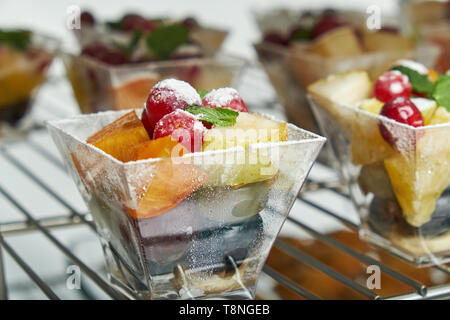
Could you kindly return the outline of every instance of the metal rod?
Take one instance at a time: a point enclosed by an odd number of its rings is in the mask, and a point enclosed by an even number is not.
[[[445,285],[437,286],[430,288],[428,288],[427,293],[425,296],[423,296],[417,293],[403,294],[392,296],[383,299],[388,300],[419,300],[426,299],[424,300],[439,299],[449,299],[450,297],[450,285]]]
[[[57,217],[43,218],[39,219],[39,223],[44,227],[48,229],[58,228],[76,225],[83,224],[82,220],[77,216],[73,217],[63,216],[59,216]],[[36,227],[26,220],[19,221],[14,221],[6,223],[0,224],[0,231],[4,236],[12,234],[16,234],[31,231],[36,230]]]
[[[25,215],[30,222],[32,224],[40,231],[56,246],[75,264],[79,266],[82,271],[86,274],[103,290],[109,295],[113,298],[118,299],[125,299],[126,297],[122,294],[115,290],[103,279],[96,273],[92,270],[79,259],[71,253],[69,249],[67,248],[58,240],[35,220],[27,210],[19,203],[7,192],[0,186],[0,193],[4,195],[11,203]]]
[[[14,260],[30,278],[42,291],[49,299],[54,300],[59,300],[59,298],[47,284],[31,269],[9,245],[3,238],[0,233],[0,244],[5,250]]]
[[[314,300],[322,300],[322,299],[288,278],[283,275],[267,265],[266,264],[263,268],[263,272],[281,284],[297,294],[307,299]]]
[[[2,246],[0,243],[0,300],[7,300],[8,298],[8,291],[6,281],[5,269],[4,265],[3,254]],[[0,232],[0,236],[1,238],[1,234]]]
[[[327,244],[340,250],[348,254],[369,265],[375,265],[379,266],[381,270],[387,274],[408,285],[414,288],[420,295],[424,296],[426,295],[427,287],[423,284],[408,277],[398,272],[376,260],[368,256],[362,254],[343,244],[332,238],[320,233],[309,227],[297,220],[291,217],[288,217],[288,220],[300,227],[309,233],[316,238]]]
[[[325,264],[308,255],[293,247],[285,242],[281,240],[276,240],[275,245],[277,247],[300,261],[312,266],[320,271],[324,273],[354,290],[371,299],[379,299],[378,295],[367,288],[361,285],[349,278],[337,272],[329,267]]]

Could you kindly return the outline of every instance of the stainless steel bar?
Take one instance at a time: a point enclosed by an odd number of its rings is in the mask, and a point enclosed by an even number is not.
[[[14,260],[30,278],[42,291],[49,299],[54,300],[59,300],[59,298],[47,284],[27,265],[24,260],[20,258],[20,257],[9,245],[3,238],[0,233],[0,244],[5,250]]]
[[[65,167],[62,161],[61,161],[57,158],[44,149],[39,145],[35,143],[33,143],[29,140],[27,140],[27,144],[36,152],[53,164],[61,169],[65,172],[67,172]]]
[[[5,268],[4,264],[3,255],[3,251],[1,243],[0,246],[0,300],[7,300],[8,298],[8,290],[6,282]],[[1,236],[1,231],[0,233],[0,238]]]
[[[342,283],[361,294],[371,299],[379,299],[380,297],[375,293],[371,291],[367,288],[361,285],[349,278],[337,272],[329,267],[325,264],[308,255],[293,247],[285,242],[281,240],[276,240],[275,245],[277,247],[300,261],[312,266],[322,272]]]
[[[298,199],[299,200],[331,216],[336,219],[343,224],[353,230],[357,230],[358,229],[358,225],[349,220],[338,215],[334,213],[329,210],[322,207],[314,203],[299,196]]]
[[[314,237],[329,245],[338,249],[348,254],[369,265],[375,265],[379,266],[381,270],[387,274],[408,285],[415,289],[420,295],[425,296],[427,291],[427,287],[423,284],[408,277],[398,272],[376,260],[372,258],[362,254],[339,242],[325,235],[318,232],[302,223],[296,219],[288,216],[288,220],[300,227],[306,231]]]
[[[393,296],[384,298],[386,300],[421,300],[426,299],[424,300],[439,299],[450,299],[450,284],[446,284],[448,285],[437,286],[428,288],[427,295],[423,296],[417,293],[413,293],[403,294]]]
[[[118,299],[127,299],[124,295],[113,289],[109,284],[74,255],[58,240],[35,220],[27,210],[19,203],[7,192],[0,186],[0,193],[8,199],[15,207],[20,210],[32,224],[40,231],[56,246],[75,264],[79,266],[82,271],[88,276],[104,291],[113,298]]]
[[[43,227],[50,229],[78,225],[84,222],[77,216],[73,217],[63,216],[54,217],[37,220]],[[0,233],[4,235],[4,236],[36,230],[36,227],[26,220],[20,221],[14,221],[2,224],[0,224]]]
[[[272,268],[266,265],[263,268],[264,273],[265,273],[273,279],[289,289],[299,295],[307,299],[314,300],[322,300],[321,298],[314,294],[309,291],[283,275]]]

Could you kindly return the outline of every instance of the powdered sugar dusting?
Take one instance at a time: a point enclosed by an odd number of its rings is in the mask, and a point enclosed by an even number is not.
[[[190,105],[201,105],[201,100],[200,96],[196,90],[187,82],[175,79],[167,79],[157,83],[153,88],[162,89],[167,89],[173,92],[176,96],[178,101],[183,101]],[[164,94],[164,91],[161,92]],[[164,96],[161,98],[164,99]]]
[[[233,88],[228,87],[226,88],[221,88],[213,90],[207,94],[204,98],[207,103],[212,106],[217,107],[223,107],[228,105],[232,100],[240,97],[238,91]]]

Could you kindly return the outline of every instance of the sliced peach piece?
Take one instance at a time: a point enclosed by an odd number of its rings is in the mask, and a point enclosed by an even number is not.
[[[147,176],[142,180],[149,183],[142,183],[136,180],[130,182],[137,195],[138,201],[136,210],[126,208],[130,215],[135,218],[149,218],[161,215],[177,205],[200,186],[206,179],[206,175],[204,174],[192,164],[183,162],[183,164],[170,158],[181,156],[188,153],[188,150],[170,136],[144,142],[136,146],[133,151],[131,156],[134,161],[152,158],[167,158],[154,163],[155,168],[147,171],[146,168],[139,168],[139,175]]]
[[[159,79],[158,77],[141,78],[130,81],[121,86],[114,89],[114,96],[117,108],[122,109],[139,108],[143,107],[153,86],[156,84]]]
[[[133,110],[106,126],[85,141],[93,145],[112,156],[120,161],[125,162],[130,161],[133,148],[143,142],[150,140],[148,135],[141,121],[134,110]]]

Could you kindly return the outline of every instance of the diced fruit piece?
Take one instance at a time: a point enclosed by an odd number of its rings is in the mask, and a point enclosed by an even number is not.
[[[231,88],[221,88],[213,90],[206,94],[202,101],[202,105],[206,107],[215,108],[219,107],[232,109],[239,112],[248,112],[248,109],[245,103],[239,94],[235,89]]]
[[[171,158],[154,163],[155,167],[152,172],[148,180],[150,182],[142,188],[143,194],[138,196],[138,203],[136,209],[126,209],[133,218],[150,218],[158,216],[168,211],[176,206],[199,187],[208,177],[201,172],[193,165],[173,162]]]
[[[170,135],[165,137],[159,138],[154,140],[146,141],[136,146],[132,151],[132,155],[130,156],[130,160],[134,161],[155,158],[168,158],[182,156],[188,153],[189,151],[174,139]]]
[[[127,60],[125,55],[120,49],[100,43],[94,42],[84,47],[82,51],[82,55],[87,55],[107,64],[114,65],[119,65],[125,63]]]
[[[83,11],[80,16],[80,21],[82,25],[87,26],[91,26],[95,24],[95,19],[93,15],[89,12],[87,11]]]
[[[395,70],[393,71],[389,71],[380,76],[376,81],[374,87],[373,92],[373,96],[382,102],[386,102],[396,97],[411,97],[412,87],[408,77],[400,72]]]
[[[178,109],[184,110],[187,106],[194,105],[201,105],[201,98],[195,89],[188,83],[183,81],[172,79],[166,79],[156,84],[151,91],[146,103],[146,105],[142,115],[142,121],[149,135],[152,136],[157,122],[166,115]]]
[[[404,52],[412,48],[413,45],[410,39],[398,33],[387,30],[381,30],[376,32],[363,32],[363,38],[364,46],[368,52],[382,52],[397,51]]]
[[[156,27],[156,25],[153,21],[149,20],[146,19],[139,15],[129,13],[131,14],[126,14],[122,19],[121,23],[123,31],[131,31],[140,30],[144,32],[149,32],[153,31]]]
[[[141,143],[149,140],[149,137],[141,121],[134,110],[127,113],[105,127],[87,139],[86,142],[91,144],[120,161],[125,162],[130,161],[131,152],[133,148]]]
[[[357,107],[358,107],[361,109],[377,115],[381,113],[380,112],[384,104],[384,103],[379,100],[375,98],[371,98],[369,99],[365,99],[358,103]]]
[[[428,124],[429,125],[441,124],[446,123],[450,123],[450,112],[449,112],[443,107],[438,107],[430,120]]]
[[[439,128],[439,130],[430,129],[425,131],[423,136],[416,143],[416,147],[414,151],[407,154],[398,154],[385,160],[385,166],[390,178],[397,200],[401,206],[404,217],[412,226],[419,227],[430,220],[431,216],[436,208],[436,201],[441,197],[442,193],[450,184],[450,145],[447,138],[450,134],[450,128]]]
[[[431,82],[434,83],[436,82],[438,77],[439,77],[439,73],[435,70],[433,69],[429,69],[428,72],[428,77]]]
[[[415,127],[419,127],[424,125],[422,115],[419,110],[409,98],[401,97],[396,97],[385,104],[382,109],[380,114],[386,117],[394,120],[400,123],[406,124]],[[397,147],[397,143],[398,137],[394,136],[391,132],[392,128],[388,128],[384,123],[380,121],[379,126],[380,132],[383,138],[393,147]]]
[[[208,167],[207,172],[209,179],[208,184],[213,185],[222,185],[238,187],[246,184],[270,179],[279,171],[276,163],[272,162],[270,156],[270,148],[262,150],[249,148],[250,144],[285,141],[288,139],[288,135],[286,123],[274,121],[259,116],[246,113],[240,113],[233,127],[216,127],[208,131],[204,138],[203,151],[221,150],[231,148],[242,147],[234,153],[230,152],[224,155],[224,159],[228,156],[232,156],[234,161],[230,163],[223,159],[223,163],[217,163]]]
[[[423,98],[410,98],[413,103],[419,110],[421,112],[424,123],[424,125],[428,125],[428,124],[433,116],[437,108],[437,104],[434,100]]]
[[[122,109],[139,108],[144,107],[146,100],[151,89],[159,79],[156,75],[153,78],[152,76],[141,78],[135,79],[125,83],[118,87],[114,88],[114,92],[115,102],[118,109]]]
[[[178,109],[166,115],[156,123],[153,135],[153,139],[156,139],[167,136],[171,136],[185,147],[191,152],[198,152],[202,150],[203,136],[207,129],[203,125],[195,116],[181,109]]]
[[[324,57],[345,57],[356,56],[362,54],[363,52],[360,42],[353,29],[349,27],[344,26],[333,30],[328,32],[317,39],[313,42],[310,48],[310,51],[316,54],[320,55]]]
[[[316,38],[334,29],[341,27],[345,25],[345,23],[339,20],[337,16],[333,14],[325,14],[318,20],[314,27],[312,32],[313,38]]]
[[[289,44],[289,39],[288,39],[284,36],[278,32],[272,31],[271,32],[267,32],[264,36],[263,41],[283,46],[288,46]]]
[[[318,81],[308,86],[308,91],[312,94],[331,100],[333,102],[351,106],[364,99],[368,98],[370,94],[372,85],[368,73],[364,71],[352,71],[333,75]]]

